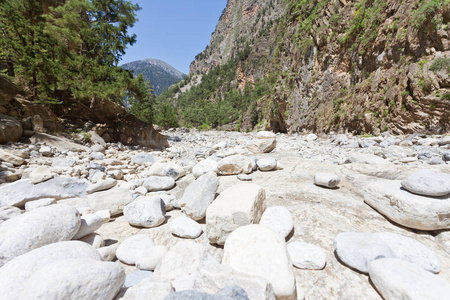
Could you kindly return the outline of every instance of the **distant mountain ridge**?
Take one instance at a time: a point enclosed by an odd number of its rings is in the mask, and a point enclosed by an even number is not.
[[[127,63],[122,65],[122,68],[129,70],[133,72],[135,76],[142,73],[145,79],[150,81],[153,86],[154,92],[157,95],[161,94],[162,92],[175,83],[183,79],[186,75],[165,62],[157,59],[144,59]]]

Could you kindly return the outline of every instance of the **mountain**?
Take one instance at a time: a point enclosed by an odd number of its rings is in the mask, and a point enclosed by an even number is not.
[[[256,127],[283,132],[343,132],[375,134],[388,130],[398,134],[416,132],[442,133],[450,131],[450,5],[448,0],[412,1],[389,0],[303,1],[297,0],[229,0],[206,49],[197,56],[191,65],[189,77],[178,86],[171,89],[159,100],[176,105],[182,125],[223,127],[227,123],[240,130],[250,130]],[[179,92],[181,86],[192,85],[189,80],[201,77],[201,82],[183,93]]]
[[[176,69],[167,63],[163,61],[155,59],[144,59],[127,63],[122,65],[122,68],[129,70],[133,72],[135,76],[142,73],[145,79],[150,81],[153,86],[154,92],[157,95],[161,94],[162,92],[175,83],[183,79],[186,75]]]

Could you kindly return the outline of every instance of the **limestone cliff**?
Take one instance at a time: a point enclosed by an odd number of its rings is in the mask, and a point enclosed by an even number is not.
[[[235,85],[242,91],[245,84],[253,85],[259,79],[267,79],[271,89],[258,100],[255,107],[241,113],[242,129],[252,127],[250,115],[257,112],[259,121],[271,129],[282,132],[295,131],[374,133],[390,130],[396,133],[425,132],[441,133],[450,131],[450,45],[449,40],[450,0],[412,0],[408,1],[390,0],[290,1],[278,0],[229,0],[208,46],[191,65],[190,73],[207,73],[213,66],[223,65],[247,48],[248,52],[243,63],[236,70]]]

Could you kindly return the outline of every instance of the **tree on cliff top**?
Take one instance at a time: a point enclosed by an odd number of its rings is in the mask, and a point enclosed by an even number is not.
[[[135,43],[136,35],[129,35],[128,30],[137,21],[136,13],[141,7],[126,0],[0,0],[0,59],[9,66],[8,73],[21,79],[30,89],[34,100],[50,103],[60,103],[66,99],[75,98],[79,100],[88,100],[94,97],[111,100],[121,104],[124,95],[146,99],[148,91],[145,85],[134,79],[131,73],[117,66],[128,45]]]

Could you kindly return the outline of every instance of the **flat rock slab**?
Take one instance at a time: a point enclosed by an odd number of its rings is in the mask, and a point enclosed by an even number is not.
[[[43,207],[10,219],[2,223],[0,227],[0,267],[11,260],[34,249],[56,242],[70,240],[77,232],[81,223],[79,213],[75,208],[61,204],[56,204],[49,206]]]
[[[0,299],[3,300],[17,299],[25,287],[24,284],[28,278],[32,276],[36,271],[43,267],[60,260],[81,258],[101,261],[100,254],[91,246],[85,243],[78,241],[63,241],[38,248],[27,253],[17,257],[10,261],[0,268],[0,290],[3,290],[0,294]]]
[[[415,264],[398,259],[385,258],[374,261],[370,264],[369,275],[371,280],[380,294],[387,300],[405,299],[418,300],[426,299],[437,300],[449,299],[450,295],[450,283],[439,277],[427,271]]]
[[[118,264],[114,262],[107,262],[85,259],[71,259],[58,261],[43,267],[33,274],[24,284],[25,287],[18,299],[47,299],[51,300],[64,299],[113,299],[120,290],[125,280],[125,273],[122,267]]]
[[[68,139],[43,133],[37,133],[30,138],[32,144],[45,144],[48,146],[55,147],[58,151],[63,152],[73,151],[74,152],[86,152],[90,150],[89,147],[84,146],[79,144],[77,144]]]
[[[439,198],[433,198],[412,194],[406,191],[401,188],[401,181],[381,181],[368,184],[365,190],[364,197],[365,202],[371,206],[380,213],[389,219],[399,224],[409,228],[424,230],[429,230],[450,229],[450,195]]]
[[[223,245],[231,232],[242,226],[259,223],[260,219],[265,209],[265,190],[258,185],[250,183],[236,184],[222,192],[208,208],[206,214],[206,234],[211,244],[216,244]]]
[[[409,176],[403,180],[401,182],[402,187],[412,193],[426,196],[437,197],[444,196],[450,194],[450,174],[445,173],[441,173],[435,172],[431,170],[423,170]]]
[[[86,195],[86,189],[88,185],[87,181],[70,177],[60,176],[38,184],[33,184],[29,179],[20,180],[10,184],[0,187],[0,206],[10,205],[11,206],[24,207],[26,202],[42,198],[51,198],[60,199],[78,197]]]

